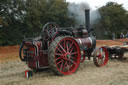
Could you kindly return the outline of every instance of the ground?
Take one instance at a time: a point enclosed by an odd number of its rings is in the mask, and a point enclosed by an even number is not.
[[[23,61],[22,63],[18,57],[18,51],[19,47],[18,45],[16,46],[0,47],[0,85],[128,85],[128,53],[125,53],[126,60],[109,60],[108,64],[106,66],[99,68],[94,65],[92,60],[88,61],[87,59],[84,63],[81,63],[79,68],[76,73],[72,74],[74,75],[62,76],[58,76],[53,73],[50,69],[47,69],[43,71],[36,73],[30,78],[28,79],[24,77],[24,71],[28,69],[29,69]],[[119,40],[115,42],[116,41],[106,40],[97,40],[97,46],[104,45],[122,45],[122,42]]]

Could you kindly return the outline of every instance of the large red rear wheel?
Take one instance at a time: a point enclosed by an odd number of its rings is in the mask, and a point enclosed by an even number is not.
[[[108,54],[109,56],[107,49],[105,47],[101,47],[95,50],[93,59],[94,63],[97,67],[105,66],[107,64],[108,60]]]
[[[54,72],[55,72],[60,75],[69,75],[75,72],[76,72],[76,71],[79,66],[81,58],[80,50],[79,46],[75,40],[73,38],[69,37],[57,37],[51,44],[49,50],[48,57],[49,55],[49,63]]]

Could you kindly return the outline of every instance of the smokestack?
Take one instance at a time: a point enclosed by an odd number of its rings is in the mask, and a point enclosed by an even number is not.
[[[88,32],[90,31],[90,10],[88,9],[86,10],[85,11],[85,26]]]

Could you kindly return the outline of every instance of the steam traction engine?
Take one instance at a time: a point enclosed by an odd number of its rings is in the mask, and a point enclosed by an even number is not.
[[[89,60],[92,55],[93,55],[94,64],[99,67],[103,66],[107,63],[108,59],[108,53],[106,49],[107,48],[102,47],[95,49],[96,45],[96,39],[90,34],[91,32],[90,27],[89,14],[89,10],[87,10],[85,11],[86,19],[86,28],[82,26],[76,29],[63,29],[58,27],[58,25],[52,22],[45,24],[42,30],[42,34],[40,37],[33,39],[28,39],[23,41],[21,45],[19,55],[21,60],[27,63],[28,67],[34,70],[36,70],[50,67],[56,74],[63,75],[68,75],[74,73],[77,69],[79,67],[80,63],[84,61],[86,56],[87,56]]]

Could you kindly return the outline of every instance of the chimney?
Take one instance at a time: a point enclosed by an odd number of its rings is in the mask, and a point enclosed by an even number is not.
[[[88,32],[90,31],[90,10],[88,9],[86,10],[85,11],[85,26]]]

